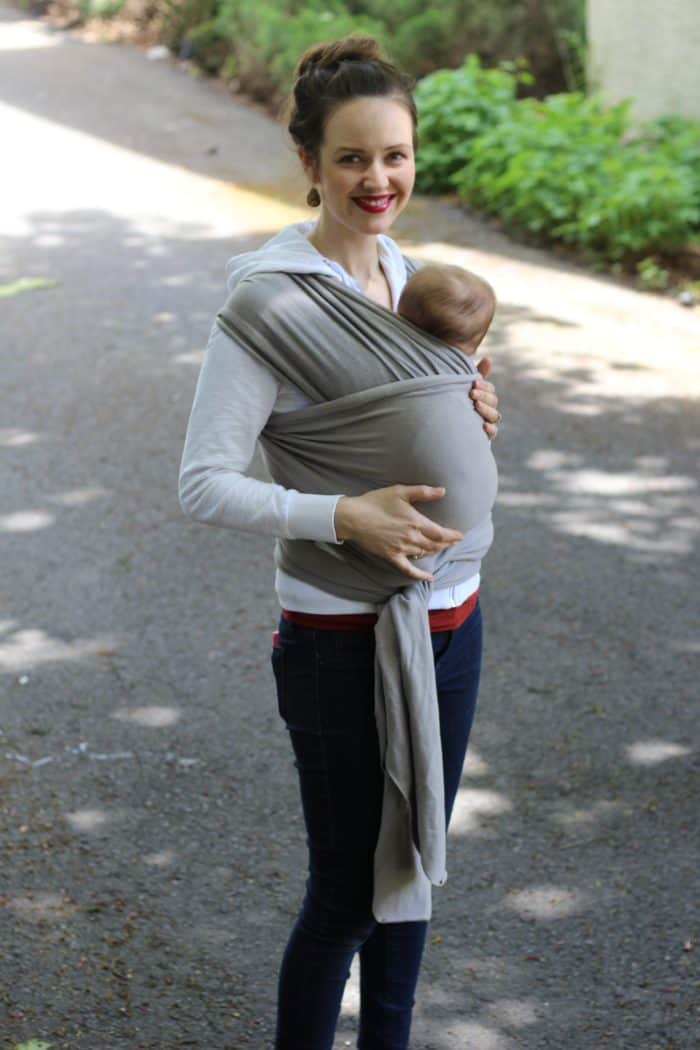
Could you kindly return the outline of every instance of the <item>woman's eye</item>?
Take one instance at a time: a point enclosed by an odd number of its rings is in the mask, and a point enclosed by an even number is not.
[[[348,154],[340,157],[339,160],[341,164],[353,164],[362,160],[359,154]],[[400,161],[407,158],[405,152],[398,150],[396,151],[391,151],[391,153],[387,155],[387,159],[392,162]]]

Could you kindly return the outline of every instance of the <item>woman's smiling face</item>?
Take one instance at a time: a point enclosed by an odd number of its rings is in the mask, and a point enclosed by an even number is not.
[[[339,105],[327,120],[317,163],[302,157],[306,174],[319,187],[322,203],[324,225],[330,221],[356,233],[375,234],[386,232],[410,199],[415,177],[414,134],[412,118],[406,106],[395,98],[382,96],[357,98]]]

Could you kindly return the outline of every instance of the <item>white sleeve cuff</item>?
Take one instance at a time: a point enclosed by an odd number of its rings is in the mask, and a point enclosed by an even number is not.
[[[288,490],[288,501],[287,534],[290,539],[304,539],[339,544],[334,525],[334,516],[337,503],[341,497],[340,495],[326,495],[301,493],[295,490]]]

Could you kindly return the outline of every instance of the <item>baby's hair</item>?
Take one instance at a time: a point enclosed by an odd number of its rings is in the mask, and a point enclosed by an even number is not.
[[[414,273],[406,283],[398,305],[399,314],[447,343],[473,343],[472,350],[476,349],[486,333],[495,313],[496,303],[495,294],[487,281],[472,272],[454,265],[426,265]]]
[[[284,114],[292,140],[311,158],[317,159],[323,139],[326,122],[336,107],[342,103],[362,97],[392,97],[403,103],[411,115],[414,132],[414,150],[417,146],[417,112],[412,92],[414,82],[388,60],[377,41],[371,36],[351,35],[339,39],[315,44],[304,52],[297,63],[294,86]]]

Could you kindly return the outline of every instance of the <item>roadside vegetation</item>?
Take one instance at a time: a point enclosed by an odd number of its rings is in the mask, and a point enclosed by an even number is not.
[[[566,253],[596,269],[632,276],[646,290],[673,291],[689,306],[700,299],[700,123],[674,116],[640,125],[632,122],[628,102],[606,107],[597,96],[585,92],[585,0],[558,0],[515,5],[496,0],[447,0],[434,9],[417,0],[261,0],[52,0],[49,9],[74,20],[112,27],[112,36],[164,43],[174,54],[275,113],[289,88],[296,58],[309,43],[357,31],[375,35],[399,65],[416,78],[421,140],[417,188],[427,194],[456,194],[464,206],[483,214],[516,237]]]
[[[476,55],[470,55],[460,69],[436,71],[418,82],[416,94],[420,117],[421,148],[418,159],[418,188],[428,193],[456,192],[466,205],[499,218],[505,227],[544,243],[555,242],[576,249],[593,268],[635,271],[644,287],[662,291],[671,281],[670,267],[681,265],[693,242],[700,239],[700,123],[679,116],[633,125],[628,101],[608,107],[596,96],[577,91],[549,95],[542,99],[517,97],[520,85],[533,83],[530,72],[518,66],[484,69]]]

